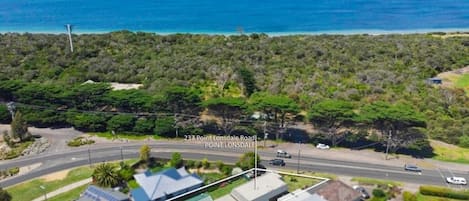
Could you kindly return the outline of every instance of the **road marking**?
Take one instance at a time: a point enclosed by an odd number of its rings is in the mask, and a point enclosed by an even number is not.
[[[451,187],[450,186],[446,181],[446,178],[445,177],[442,173],[440,169],[441,168],[437,168],[437,169],[439,173],[443,179],[445,183],[447,186],[447,187]]]

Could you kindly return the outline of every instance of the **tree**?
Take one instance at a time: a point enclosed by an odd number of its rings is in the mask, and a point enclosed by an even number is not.
[[[206,101],[201,104],[206,107],[210,113],[220,118],[221,118],[221,127],[226,135],[230,135],[236,126],[239,125],[240,120],[242,117],[245,106],[245,102],[242,98],[224,97],[218,98],[213,98]]]
[[[200,91],[192,89],[185,87],[175,86],[177,87],[172,87],[166,90],[165,93],[166,104],[170,109],[171,112],[178,114],[182,113],[185,114],[197,114],[200,110],[200,106],[201,100],[200,95]]]
[[[143,161],[148,161],[150,157],[151,149],[147,144],[145,144],[141,146],[140,151],[140,160]]]
[[[0,201],[11,201],[12,199],[11,195],[5,190],[0,187]]]
[[[384,145],[389,146],[390,152],[395,152],[400,148],[409,146],[418,141],[426,138],[421,129],[426,127],[426,122],[422,115],[413,109],[411,106],[399,103],[393,105],[383,102],[376,102],[371,104],[363,106],[360,111],[360,115],[358,119],[363,122],[367,123],[376,129],[381,131],[381,133],[384,137],[382,142]]]
[[[331,140],[332,146],[335,146],[343,140],[345,139],[345,132],[338,133],[339,128],[349,125],[356,117],[353,105],[349,102],[338,100],[325,100],[312,106],[309,115],[310,120],[317,126],[325,131],[325,135]]]
[[[128,181],[132,179],[134,174],[135,174],[135,170],[125,163],[123,162],[120,163],[120,168],[118,172],[119,177],[126,181]]]
[[[131,115],[123,114],[118,114],[114,116],[107,122],[107,127],[108,131],[114,131],[119,132],[128,131],[132,131],[133,127],[134,127],[135,117]]]
[[[119,180],[120,180],[119,176],[115,168],[112,164],[106,163],[102,163],[97,166],[94,170],[92,174],[92,178],[95,184],[102,187],[113,187],[119,184]]]
[[[246,170],[253,168],[254,168],[256,159],[255,158],[255,153],[253,152],[247,152],[241,156],[239,160],[236,164],[236,166],[240,167],[241,169]],[[257,163],[259,164],[261,160],[258,154],[257,156]]]
[[[246,97],[248,97],[256,91],[258,90],[256,85],[256,81],[254,75],[254,74],[251,70],[246,67],[241,67],[240,69],[239,67],[238,73],[242,80],[242,82],[244,86],[244,93]]]
[[[179,152],[174,152],[172,155],[170,162],[170,165],[176,168],[180,168],[181,167],[183,163],[182,156]]]
[[[262,111],[266,116],[265,120],[272,122],[278,125],[280,129],[285,129],[286,121],[290,118],[295,116],[299,111],[299,107],[295,101],[288,97],[284,95],[275,95],[269,94],[265,92],[257,92],[252,94],[249,100],[250,109],[253,111]],[[276,138],[279,139],[280,132],[277,130],[276,134]]]
[[[68,112],[67,113],[67,122],[68,122],[76,129],[81,131],[90,132],[101,132],[106,130],[107,120],[106,116],[100,114],[80,113],[72,111]]]
[[[174,119],[173,117],[160,117],[162,118],[157,118],[155,121],[154,133],[157,135],[165,136],[169,137],[170,135],[171,137],[175,136]]]
[[[28,127],[26,122],[21,113],[20,112],[16,112],[11,124],[12,137],[20,140],[21,141],[28,140],[31,136],[31,135],[28,131]]]
[[[153,132],[154,125],[154,121],[155,120],[142,117],[142,118],[137,119],[137,120],[133,129],[134,132],[144,134],[148,134]]]
[[[0,104],[0,123],[10,123],[11,119],[11,115],[9,111],[8,110],[7,106],[3,104]]]

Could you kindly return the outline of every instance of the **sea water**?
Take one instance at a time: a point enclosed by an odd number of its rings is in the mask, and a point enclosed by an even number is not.
[[[230,34],[242,32],[246,33],[261,32],[271,34],[310,33],[362,33],[440,31],[469,31],[469,0],[235,0],[81,0],[0,0],[0,32],[32,32],[61,33],[65,32],[64,24],[73,24],[73,33],[90,33],[122,30],[156,32],[161,33],[213,33]]]

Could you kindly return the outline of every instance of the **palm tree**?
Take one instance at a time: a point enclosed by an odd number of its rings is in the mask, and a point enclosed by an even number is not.
[[[92,177],[96,185],[103,187],[112,187],[118,185],[120,179],[115,167],[110,164],[106,163],[101,163],[103,164],[98,165],[93,172]]]

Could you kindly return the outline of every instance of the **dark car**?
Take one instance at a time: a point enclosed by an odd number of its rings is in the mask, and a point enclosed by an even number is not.
[[[370,197],[369,193],[368,193],[364,187],[358,186],[353,186],[353,189],[361,193],[361,196],[362,200],[369,199]]]
[[[271,164],[277,166],[285,166],[285,164],[284,160],[280,159],[274,159],[270,161],[269,160],[269,164]]]
[[[404,166],[404,169],[407,171],[421,172],[423,170],[421,169],[415,165],[407,164]]]

